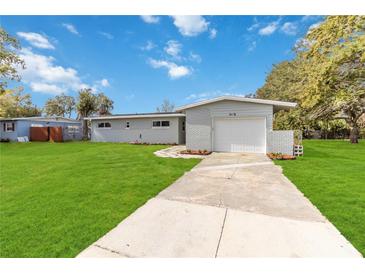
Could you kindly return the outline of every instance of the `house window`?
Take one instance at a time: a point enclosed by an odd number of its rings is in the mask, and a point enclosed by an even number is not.
[[[126,127],[124,128],[129,129],[130,127],[130,122],[128,120],[126,123]]]
[[[182,131],[185,131],[185,121],[183,121],[182,124]]]
[[[153,127],[160,127],[161,125],[161,121],[153,121]]]
[[[111,128],[111,124],[108,122],[100,122],[102,123],[98,123],[98,128]]]
[[[15,123],[13,122],[8,122],[4,123],[4,131],[7,132],[14,132],[15,130]]]
[[[169,127],[170,126],[170,122],[168,121],[161,121],[161,126],[164,127]]]
[[[153,128],[168,128],[170,125],[170,121],[153,121]]]

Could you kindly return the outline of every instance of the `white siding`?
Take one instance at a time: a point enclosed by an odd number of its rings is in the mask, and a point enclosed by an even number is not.
[[[213,125],[213,119],[220,117],[233,118],[261,117],[266,118],[266,126],[267,132],[272,131],[273,109],[273,105],[268,105],[253,103],[232,101],[226,100],[196,107],[186,110],[186,144],[188,149],[199,149],[212,151],[213,147],[212,143]],[[269,141],[267,138],[267,144]]]
[[[138,142],[172,144],[179,144],[179,118],[175,117],[164,118],[146,118],[120,119],[98,120],[92,120],[91,129],[91,141],[102,142]],[[152,122],[155,121],[170,121],[170,125],[169,128],[152,128]],[[98,123],[102,122],[111,122],[111,129],[102,128],[98,128]],[[129,129],[126,128],[126,122],[129,121],[130,125]]]

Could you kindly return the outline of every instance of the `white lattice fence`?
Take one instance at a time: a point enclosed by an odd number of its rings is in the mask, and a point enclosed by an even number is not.
[[[294,137],[294,131],[290,130],[280,130],[276,131],[273,131],[269,132],[268,139],[268,152],[277,153],[281,153],[291,155],[293,155]]]

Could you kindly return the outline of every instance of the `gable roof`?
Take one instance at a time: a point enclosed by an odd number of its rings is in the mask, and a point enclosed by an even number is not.
[[[219,97],[218,97],[193,103],[192,104],[188,104],[177,108],[176,111],[183,111],[187,109],[204,105],[221,101],[227,100],[231,101],[246,102],[260,104],[272,105],[277,108],[274,110],[287,109],[293,108],[297,106],[297,103],[280,101],[268,100],[263,99],[249,98],[241,96],[221,96]]]

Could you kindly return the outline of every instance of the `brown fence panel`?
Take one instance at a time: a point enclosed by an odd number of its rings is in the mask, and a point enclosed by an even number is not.
[[[55,142],[62,142],[63,140],[62,127],[49,127],[49,140]]]
[[[49,139],[48,131],[48,127],[30,127],[30,141],[48,141]]]

